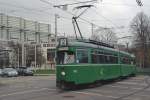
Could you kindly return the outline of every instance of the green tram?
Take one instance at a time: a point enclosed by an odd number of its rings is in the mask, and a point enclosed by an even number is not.
[[[91,40],[69,40],[66,38],[63,38],[59,39],[59,44],[57,48],[57,63],[56,68],[57,72],[56,79],[56,83],[57,87],[61,88],[65,88],[67,87],[71,88],[73,86],[87,84],[89,84],[102,81],[114,79],[122,77],[126,77],[131,75],[135,75],[136,71],[136,68],[134,64],[134,56],[126,52],[120,51],[116,49],[109,45]]]

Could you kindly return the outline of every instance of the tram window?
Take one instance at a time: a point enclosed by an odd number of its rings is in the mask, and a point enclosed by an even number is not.
[[[135,59],[131,59],[130,62],[131,65],[135,65]]]
[[[106,55],[105,56],[105,63],[111,63],[111,61],[110,56]]]
[[[73,53],[74,52],[58,52],[57,57],[57,63],[60,64],[68,64],[76,62],[75,61],[75,57]]]
[[[110,56],[110,60],[112,64],[114,64],[118,63],[118,57],[112,56]]]
[[[130,62],[131,62],[129,58],[125,57],[122,58],[122,63],[125,64],[130,64]]]
[[[104,64],[102,63],[107,64],[117,64],[118,62],[118,57],[116,56],[114,56],[109,53],[109,56],[108,53],[105,53],[105,55],[101,52],[93,52],[91,55],[92,58],[91,59],[92,61],[90,62],[98,64],[99,63],[100,64]]]
[[[77,50],[77,63],[88,63],[88,51],[86,50],[81,49],[83,50]]]
[[[91,57],[93,58],[91,59],[92,61],[90,62],[94,63],[98,63],[98,56],[96,54],[92,54]]]
[[[57,64],[64,64],[64,52],[57,52]]]
[[[91,55],[91,62],[95,64],[99,64],[104,63],[104,56],[102,52],[100,51],[93,51]]]
[[[67,64],[74,63],[75,59],[75,57],[73,53],[71,52],[65,52],[64,60],[64,64]]]
[[[114,57],[114,60],[117,65],[118,62],[118,57]]]
[[[122,63],[125,64],[126,64],[126,59],[124,58],[122,58]]]
[[[99,63],[104,63],[105,62],[104,59],[104,55],[99,55]]]

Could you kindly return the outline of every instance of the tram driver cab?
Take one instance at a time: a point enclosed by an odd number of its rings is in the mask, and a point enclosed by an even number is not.
[[[73,51],[69,50],[70,49],[66,46],[68,46],[68,42],[67,38],[61,38],[60,37],[59,42],[58,48],[59,47],[57,54],[57,64],[61,64],[59,65],[64,64],[70,64],[75,62],[75,53]]]

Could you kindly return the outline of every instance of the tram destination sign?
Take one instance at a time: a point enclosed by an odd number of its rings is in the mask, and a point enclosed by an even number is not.
[[[60,38],[59,41],[59,46],[65,47],[65,45],[66,47],[68,43],[67,42],[67,38]]]

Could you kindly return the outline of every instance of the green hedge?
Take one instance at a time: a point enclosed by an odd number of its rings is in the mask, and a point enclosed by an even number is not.
[[[34,74],[55,74],[57,72],[54,70],[42,69],[34,71]]]
[[[150,75],[150,68],[137,68],[137,74],[148,75]]]

